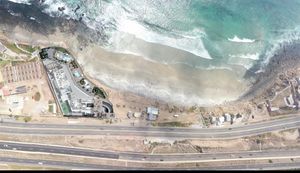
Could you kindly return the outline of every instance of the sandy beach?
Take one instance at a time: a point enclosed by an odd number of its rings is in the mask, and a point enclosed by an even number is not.
[[[6,22],[0,26],[0,39],[4,39],[11,42],[15,42],[43,47],[58,46],[68,49],[80,64],[86,76],[97,85],[104,88],[114,106],[116,114],[119,119],[125,120],[128,112],[143,112],[147,106],[157,106],[160,110],[159,121],[178,121],[189,124],[195,124],[199,123],[200,115],[207,116],[212,113],[213,114],[219,116],[225,113],[240,113],[245,115],[245,122],[253,114],[257,114],[258,120],[267,118],[265,110],[257,110],[258,101],[251,100],[256,96],[259,95],[272,85],[272,82],[278,73],[274,73],[272,78],[266,73],[265,77],[256,78],[261,81],[256,83],[248,92],[246,92],[251,84],[245,80],[236,80],[236,78],[244,78],[243,73],[226,69],[199,70],[191,70],[185,66],[173,64],[172,65],[157,63],[136,55],[112,53],[104,49],[92,39],[91,35],[95,34],[94,40],[102,36],[100,34],[94,33],[75,21],[63,21],[59,18],[54,20],[46,17],[45,18],[49,24],[49,28],[45,25],[32,26],[21,20],[14,18],[15,22]],[[270,65],[269,69],[274,69],[274,65]],[[159,48],[156,44],[155,49],[159,52]],[[180,114],[178,118],[173,117],[176,114]],[[160,56],[168,56],[162,54],[160,51]],[[186,55],[179,55],[178,57],[183,57]],[[244,97],[238,98],[244,93]],[[155,48],[150,46],[149,50]],[[183,82],[185,85],[178,85]],[[136,123],[142,123],[137,120]]]

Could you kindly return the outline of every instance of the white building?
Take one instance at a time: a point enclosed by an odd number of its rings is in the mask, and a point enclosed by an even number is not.
[[[231,115],[227,113],[224,114],[225,122],[230,122],[231,120]]]

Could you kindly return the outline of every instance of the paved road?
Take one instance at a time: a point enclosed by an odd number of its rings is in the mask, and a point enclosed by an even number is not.
[[[27,159],[16,158],[6,157],[0,157],[0,163],[11,164],[17,164],[28,165],[41,166],[57,168],[62,169],[69,169],[88,170],[102,170],[121,169],[119,170],[126,169],[137,169],[135,168],[125,167],[111,166],[107,165],[91,164],[73,162],[53,161],[47,160]]]
[[[178,154],[155,154],[137,153],[129,152],[107,151],[95,150],[78,148],[61,146],[46,145],[16,142],[4,142],[0,142],[0,150],[11,150],[31,152],[38,152],[55,154],[59,154],[79,156],[89,157],[110,159],[115,160],[131,161],[135,162],[156,163],[169,163],[202,162],[217,161],[244,160],[248,160],[276,158],[295,158],[300,157],[300,149],[293,149],[258,151],[233,152],[219,153],[196,153],[188,154],[190,153]]]
[[[300,127],[300,115],[292,115],[291,117],[285,118],[263,122],[246,125],[232,127],[230,128],[169,128],[147,127],[138,127],[118,126],[114,125],[108,126],[101,125],[97,126],[93,125],[70,125],[48,124],[17,123],[11,122],[4,122],[0,123],[0,133],[17,134],[44,135],[106,135],[129,136],[157,137],[169,138],[186,139],[196,138],[207,139],[228,139],[237,138],[262,134],[274,131],[298,128]]]
[[[146,169],[159,170],[170,170],[170,168],[138,168],[128,167],[114,166],[94,164],[79,163],[60,161],[41,160],[33,159],[25,159],[5,157],[0,157],[0,163],[11,164],[17,164],[28,165],[50,167],[62,169],[88,170],[142,170]],[[277,170],[300,169],[300,163],[298,162],[293,162],[291,163],[277,163],[263,164],[247,165],[243,164],[231,166],[216,166],[212,167],[186,168],[171,168],[171,170],[226,170],[262,170],[260,169],[268,170],[272,170],[276,169]]]

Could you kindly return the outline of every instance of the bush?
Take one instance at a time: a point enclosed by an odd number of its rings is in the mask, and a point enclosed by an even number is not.
[[[101,89],[97,87],[94,87],[92,91],[92,93],[94,93],[96,95],[100,96],[100,97],[105,99],[106,97],[106,96],[105,92]]]
[[[31,117],[25,117],[24,119],[24,123],[25,121],[26,123],[30,121],[31,121]]]
[[[36,92],[34,96],[33,95],[33,99],[36,101],[39,101],[41,98],[41,94],[38,92]]]
[[[81,85],[85,85],[85,81],[83,77],[79,82]]]

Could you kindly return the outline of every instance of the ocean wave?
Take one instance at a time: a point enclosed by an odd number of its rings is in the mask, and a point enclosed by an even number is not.
[[[119,22],[118,27],[118,31],[121,32],[131,34],[138,38],[146,41],[151,43],[155,43],[175,48],[189,52],[197,56],[208,59],[212,59],[208,52],[205,48],[201,39],[187,35],[180,36],[179,34],[177,38],[176,38],[151,31],[146,28],[142,25],[140,24],[136,21],[125,19],[124,19]],[[113,42],[114,42],[123,38],[112,38]],[[115,34],[113,35],[117,36],[121,35]]]
[[[24,4],[31,5],[30,0],[7,0],[15,3]]]
[[[92,29],[99,31],[103,34],[107,35],[110,39],[108,41],[109,48],[115,48],[114,52],[122,52],[118,49],[123,45],[117,45],[119,40],[123,38],[116,38],[125,34],[129,34],[133,35],[137,38],[141,39],[150,43],[155,43],[171,47],[188,52],[200,57],[208,59],[212,59],[209,53],[206,49],[201,39],[206,36],[203,30],[197,29],[192,30],[187,32],[183,32],[175,30],[171,30],[168,32],[161,32],[150,27],[140,21],[138,16],[141,11],[136,12],[139,14],[134,14],[132,9],[120,1],[112,1],[108,2],[104,1],[90,1],[90,4],[87,4],[82,1],[78,1],[75,3],[71,1],[51,0],[46,0],[42,3],[43,11],[53,17],[63,16],[68,19],[80,20],[85,23],[85,25]],[[22,0],[13,0],[22,3],[27,3],[30,1]]]
[[[233,38],[228,38],[228,41],[234,42],[245,43],[252,43],[256,41],[254,40],[253,40],[245,38],[239,38],[239,37],[235,35]]]
[[[289,45],[293,43],[298,40],[300,40],[300,26],[292,30],[285,30],[283,34],[277,39],[271,40],[271,46],[266,50],[264,59],[262,62],[261,67],[260,71],[261,70],[269,63],[271,58],[279,51],[281,50],[281,48],[287,45]]]
[[[229,57],[234,58],[239,58],[248,59],[255,60],[259,60],[259,58],[260,54],[258,53],[253,54],[247,53],[249,54],[245,54],[231,55],[230,53]]]

